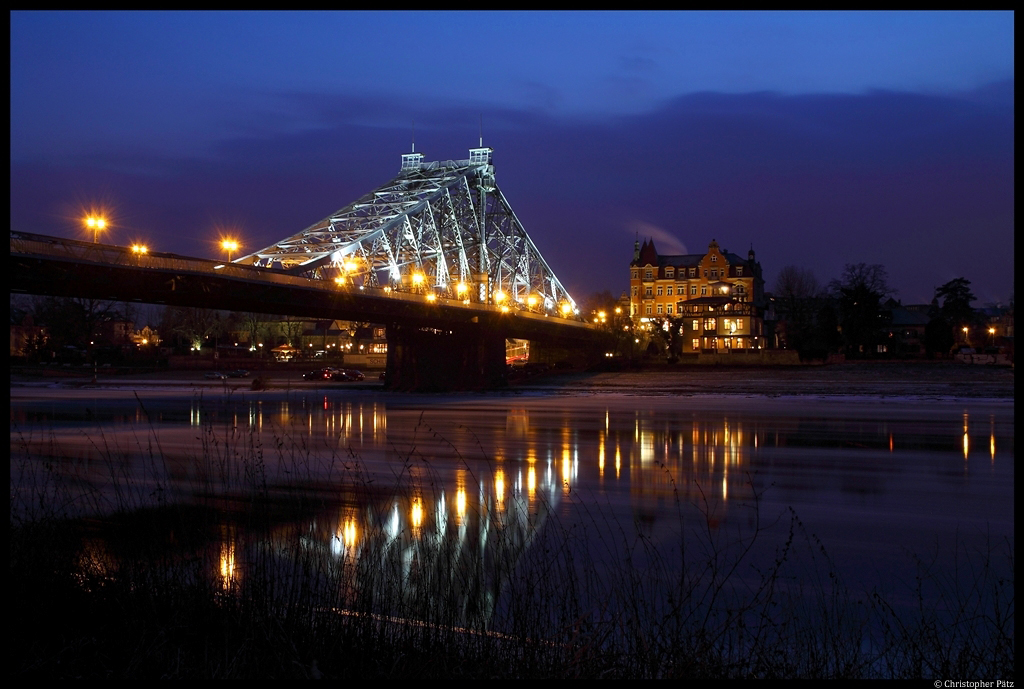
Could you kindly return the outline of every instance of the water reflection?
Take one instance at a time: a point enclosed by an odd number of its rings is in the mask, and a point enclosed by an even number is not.
[[[753,499],[756,485],[776,484],[782,500],[828,505],[845,528],[873,514],[898,513],[923,490],[975,490],[971,481],[982,473],[1012,495],[1013,453],[1013,413],[987,413],[973,420],[976,435],[988,424],[988,457],[971,446],[971,412],[953,408],[926,419],[895,413],[850,415],[807,407],[790,414],[774,414],[751,405],[735,410],[703,410],[681,403],[639,409],[630,401],[571,408],[519,400],[476,402],[439,400],[391,405],[387,397],[315,396],[147,401],[145,412],[136,400],[75,405],[11,403],[12,456],[43,458],[50,463],[25,464],[25,483],[63,472],[64,488],[95,496],[98,485],[113,486],[107,510],[128,498],[132,509],[156,505],[162,500],[206,503],[215,494],[226,514],[245,508],[247,496],[298,508],[280,509],[263,530],[246,530],[224,516],[207,544],[210,574],[225,591],[246,585],[244,573],[257,545],[283,554],[299,533],[304,547],[344,573],[355,591],[359,572],[395,566],[408,587],[427,586],[460,572],[476,612],[487,610],[501,582],[481,573],[481,562],[515,561],[554,515],[567,519],[578,505],[615,511],[654,530],[674,523],[679,511],[713,510],[718,524],[731,518]],[[995,502],[986,495],[913,509],[972,512],[987,519]],[[81,502],[71,498],[68,503],[103,511],[100,501]],[[82,556],[95,569],[108,556]],[[12,495],[19,489],[12,471]],[[90,552],[106,552],[94,542]]]

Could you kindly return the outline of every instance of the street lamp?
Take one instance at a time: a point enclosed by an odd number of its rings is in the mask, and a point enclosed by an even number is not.
[[[232,252],[236,251],[240,247],[239,243],[235,240],[231,239],[226,239],[221,242],[221,247],[226,251],[228,256],[227,261],[231,263],[231,258]]]
[[[86,227],[93,230],[94,234],[94,243],[98,243],[98,232],[104,230],[106,227],[106,220],[101,216],[94,216],[90,215],[84,220]]]
[[[994,335],[996,331],[997,330],[993,327],[989,327],[988,332],[990,336],[990,346],[994,346]]]
[[[148,253],[148,247],[144,245],[140,244],[133,244],[131,248],[133,253],[139,255]]]

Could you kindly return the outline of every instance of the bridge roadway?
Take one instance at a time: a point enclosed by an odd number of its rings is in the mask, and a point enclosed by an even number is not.
[[[327,319],[355,320],[386,325],[388,344],[387,379],[391,388],[425,390],[494,388],[504,384],[506,338],[528,339],[538,349],[573,352],[586,358],[599,357],[603,338],[595,325],[521,309],[505,311],[494,305],[441,298],[429,302],[425,295],[329,283],[269,269],[165,253],[135,254],[128,248],[11,231],[9,276],[11,292],[137,302]]]

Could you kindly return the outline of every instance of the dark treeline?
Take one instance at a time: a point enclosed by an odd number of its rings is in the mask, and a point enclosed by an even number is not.
[[[850,358],[872,357],[881,353],[898,356],[911,353],[902,330],[894,322],[894,314],[898,309],[915,311],[928,320],[920,343],[926,356],[947,356],[960,346],[985,343],[986,315],[971,305],[976,299],[970,288],[970,280],[960,277],[937,287],[930,305],[904,305],[895,299],[895,290],[889,285],[887,272],[883,265],[858,263],[846,265],[840,277],[822,286],[811,270],[787,265],[780,271],[772,292],[779,346],[799,351],[801,358],[824,358],[830,354],[841,353]]]

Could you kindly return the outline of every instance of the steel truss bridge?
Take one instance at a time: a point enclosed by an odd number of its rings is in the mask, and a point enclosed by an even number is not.
[[[242,264],[278,268],[291,274],[365,288],[423,294],[475,303],[490,303],[513,310],[554,314],[579,320],[579,308],[544,260],[495,182],[491,148],[471,148],[468,160],[423,163],[423,153],[404,154],[399,176],[297,234],[234,261]]]
[[[408,389],[482,388],[500,385],[504,376],[505,338],[522,338],[553,351],[580,352],[599,343],[596,328],[583,322],[576,304],[541,255],[495,183],[490,148],[471,149],[469,160],[424,163],[422,154],[404,154],[399,176],[302,232],[229,263],[164,253],[137,254],[126,248],[11,231],[10,271],[12,292],[82,297],[381,323],[387,325],[389,386]]]

